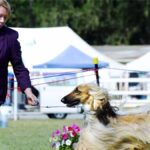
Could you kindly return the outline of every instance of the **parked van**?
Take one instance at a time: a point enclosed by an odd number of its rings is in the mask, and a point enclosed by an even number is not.
[[[46,113],[49,118],[64,118],[69,114],[77,113],[81,113],[83,112],[82,105],[77,106],[72,108],[66,107],[66,105],[61,102],[61,99],[66,95],[72,91],[78,84],[85,83],[83,78],[77,78],[81,75],[73,73],[66,74],[68,73],[66,73],[62,74],[61,72],[61,75],[52,75],[48,76],[45,74],[43,74],[43,79],[41,79],[40,83],[35,83],[36,87],[40,92],[40,98],[39,96],[40,106],[40,112],[44,113],[45,115]]]
[[[82,113],[82,107],[81,105],[73,108],[66,107],[61,101],[62,98],[74,89],[74,87],[72,86],[51,86],[45,85],[40,88],[40,112],[41,112],[48,115],[49,118],[65,118],[68,114],[75,113]]]

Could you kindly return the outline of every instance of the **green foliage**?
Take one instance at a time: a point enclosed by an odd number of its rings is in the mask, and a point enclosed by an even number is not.
[[[44,27],[65,26],[69,26],[75,31],[84,39],[91,44],[99,45],[106,44],[120,45],[121,44],[150,44],[150,0],[18,0],[12,0],[11,3],[13,10],[12,18],[9,20],[8,24],[9,26],[24,27]]]

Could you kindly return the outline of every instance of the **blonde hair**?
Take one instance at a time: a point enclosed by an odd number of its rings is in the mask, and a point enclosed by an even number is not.
[[[8,12],[8,13],[10,17],[11,11],[11,7],[7,0],[0,0],[0,6],[4,7]]]

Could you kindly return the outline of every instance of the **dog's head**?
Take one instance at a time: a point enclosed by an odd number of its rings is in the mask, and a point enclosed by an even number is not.
[[[107,97],[103,92],[99,90],[99,93],[97,91],[96,92],[97,86],[95,85],[86,84],[82,84],[78,86],[73,90],[73,91],[64,97],[63,97],[61,101],[69,107],[70,107],[80,104],[86,105],[90,110],[95,110],[99,107],[101,107],[102,109],[102,107],[107,101]],[[98,95],[99,94],[99,98],[97,100]]]
[[[103,89],[102,89],[98,86],[94,84],[82,84],[78,86],[73,90],[73,91],[61,99],[61,101],[69,107],[72,107],[79,104],[82,104],[91,111],[95,111],[96,113],[97,118],[101,121],[106,124],[108,123],[108,117],[116,117],[116,114],[114,110],[111,106],[109,102],[109,97],[107,92]]]

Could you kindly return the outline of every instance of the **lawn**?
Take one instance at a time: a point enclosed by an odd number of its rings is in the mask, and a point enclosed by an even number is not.
[[[62,128],[64,124],[65,125],[72,125],[72,123],[77,123],[75,124],[81,125],[82,120],[71,120],[73,119],[67,120],[50,119],[48,120],[27,120],[9,121],[9,124],[7,128],[0,128],[0,150],[53,150],[50,148],[49,139],[50,134],[58,128]]]
[[[71,125],[74,123],[75,123],[80,126],[84,125],[83,124],[82,120],[71,120],[73,119],[67,120],[49,119],[47,120],[27,120],[9,121],[9,124],[7,128],[0,128],[0,150],[52,150],[51,146],[50,148],[49,140],[50,134],[54,131],[59,128],[60,130],[63,126],[64,125]],[[150,149],[150,147],[147,149],[148,150]]]

